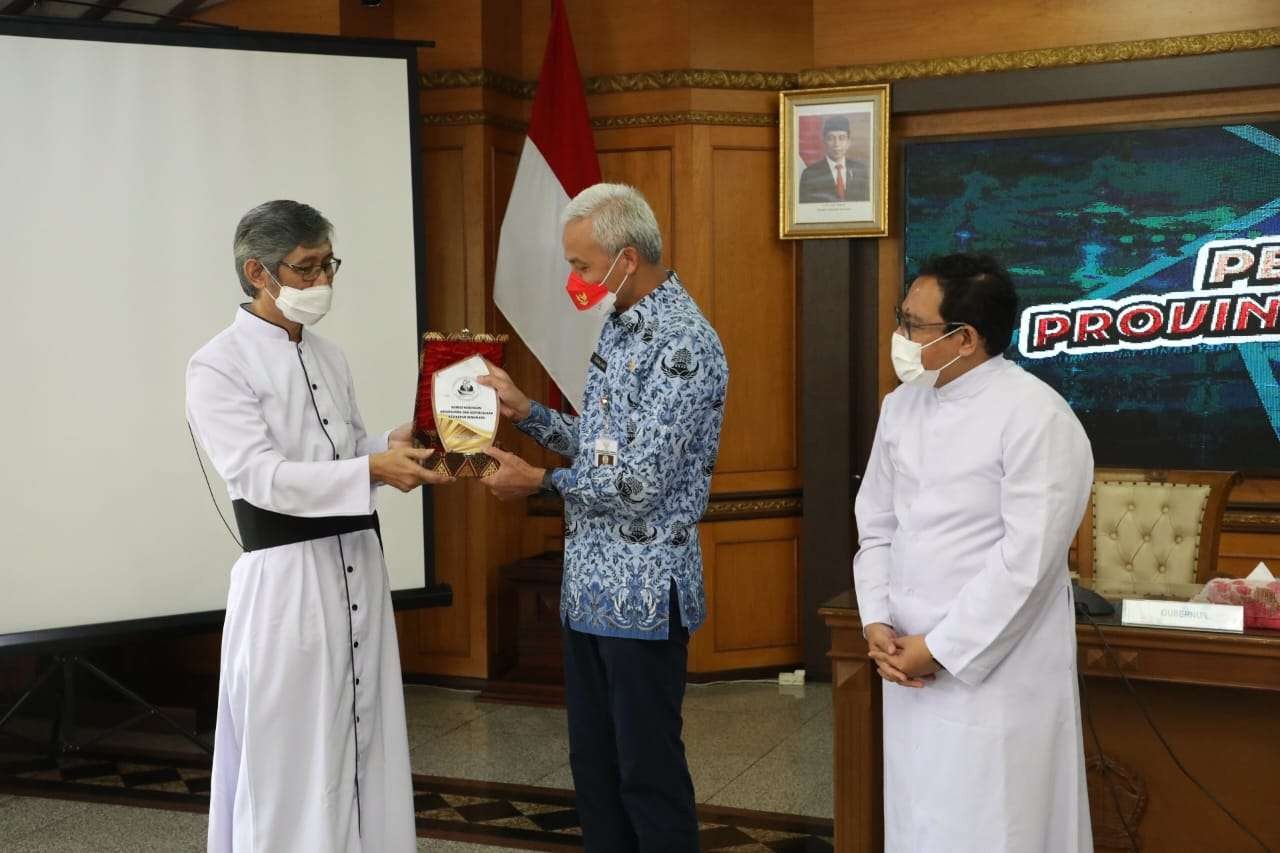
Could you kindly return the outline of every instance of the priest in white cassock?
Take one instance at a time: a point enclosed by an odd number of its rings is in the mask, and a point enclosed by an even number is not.
[[[1090,494],[1093,465],[1090,443],[1072,410],[1054,390],[1003,357],[1017,318],[1017,298],[1008,276],[990,256],[952,255],[926,263],[901,305],[891,358],[903,385],[886,397],[855,510],[860,541],[852,570],[864,632],[883,683],[885,850],[894,853],[1071,853],[1092,850],[1077,684],[1074,610],[1066,557]]]
[[[232,324],[193,355],[187,370],[188,420],[229,490],[245,551],[232,568],[223,639],[208,842],[213,853],[398,853],[417,849],[401,672],[388,582],[375,511],[375,486],[385,482],[403,491],[446,480],[420,465],[431,452],[411,447],[408,424],[383,435],[368,436],[357,407],[350,370],[342,350],[310,329],[328,310],[340,261],[333,256],[331,224],[310,206],[274,200],[249,211],[235,229],[234,254],[240,285],[251,301],[237,308]]]

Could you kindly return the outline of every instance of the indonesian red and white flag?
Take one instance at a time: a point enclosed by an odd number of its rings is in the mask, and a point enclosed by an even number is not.
[[[494,302],[569,401],[581,411],[588,363],[598,339],[603,319],[597,312],[577,312],[564,289],[570,267],[563,257],[560,215],[572,197],[601,179],[584,93],[563,0],[554,0],[551,25],[526,139],[501,230],[495,274]]]

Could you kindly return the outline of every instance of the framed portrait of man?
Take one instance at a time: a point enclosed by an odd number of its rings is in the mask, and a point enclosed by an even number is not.
[[[889,85],[880,85],[782,92],[780,98],[780,236],[785,239],[884,236],[887,232]]]

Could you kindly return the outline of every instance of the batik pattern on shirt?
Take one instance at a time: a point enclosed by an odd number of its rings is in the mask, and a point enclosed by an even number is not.
[[[566,524],[565,564],[561,600],[561,620],[571,629],[603,636],[666,639],[668,628],[668,590],[675,582],[683,623],[692,633],[705,619],[705,597],[697,525],[706,509],[723,417],[728,370],[721,341],[673,272],[663,284],[626,311],[614,314],[604,324],[595,355],[587,368],[583,413],[577,416],[556,412],[536,403],[518,428],[572,462],[551,474],[556,490],[564,497]],[[615,464],[597,464],[596,445],[601,438],[618,442]]]

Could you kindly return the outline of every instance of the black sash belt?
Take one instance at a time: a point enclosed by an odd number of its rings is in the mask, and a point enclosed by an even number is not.
[[[248,551],[253,551],[372,529],[381,538],[379,521],[377,513],[361,516],[334,516],[307,518],[277,513],[259,508],[242,499],[232,501],[234,513],[244,549]]]

